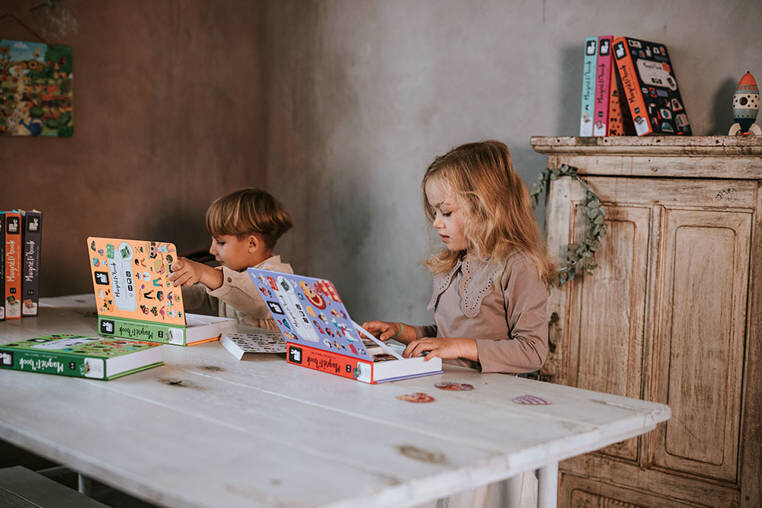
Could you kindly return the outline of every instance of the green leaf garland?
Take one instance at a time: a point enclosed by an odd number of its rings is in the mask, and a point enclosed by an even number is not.
[[[539,202],[540,197],[544,192],[547,197],[550,182],[564,176],[572,177],[579,182],[585,190],[585,198],[583,203],[582,212],[585,228],[584,239],[580,242],[568,244],[564,250],[564,261],[559,269],[557,283],[559,287],[586,272],[590,273],[597,266],[594,262],[595,253],[600,247],[600,240],[606,231],[605,220],[605,211],[602,207],[600,199],[585,180],[579,177],[577,168],[564,164],[559,168],[547,168],[542,171],[537,181],[529,191],[535,208]]]

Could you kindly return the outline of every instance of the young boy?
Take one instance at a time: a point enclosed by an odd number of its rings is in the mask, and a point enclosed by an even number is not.
[[[206,214],[206,228],[212,238],[210,252],[221,265],[216,268],[181,257],[172,266],[173,273],[170,278],[175,286],[182,285],[186,312],[205,312],[236,318],[239,322],[257,327],[278,330],[277,326],[270,317],[270,313],[246,269],[252,267],[293,274],[292,266],[281,262],[280,256],[272,254],[275,243],[292,225],[290,216],[283,206],[268,193],[257,189],[248,188],[236,191],[216,199],[208,208]]]

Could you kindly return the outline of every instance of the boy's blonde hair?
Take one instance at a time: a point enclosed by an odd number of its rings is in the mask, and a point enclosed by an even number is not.
[[[268,193],[262,190],[253,188],[244,188],[220,197],[211,203],[206,212],[206,229],[212,237],[218,237],[222,235],[234,235],[240,238],[253,233],[260,235],[271,250],[275,243],[286,231],[292,227],[292,219],[281,203]]]
[[[490,140],[464,144],[435,159],[427,169],[423,178],[422,185],[425,214],[432,223],[435,217],[434,211],[428,202],[425,191],[427,182],[435,180],[443,183],[454,199],[458,200],[465,209],[465,235],[469,245],[468,250],[480,258],[491,258],[498,262],[504,262],[512,252],[517,250],[525,253],[535,262],[540,278],[548,285],[555,271],[555,265],[547,254],[545,243],[541,238],[527,189],[522,179],[513,169],[509,150],[506,145],[498,141]],[[446,249],[427,259],[424,263],[434,274],[448,273],[456,264],[462,253]]]

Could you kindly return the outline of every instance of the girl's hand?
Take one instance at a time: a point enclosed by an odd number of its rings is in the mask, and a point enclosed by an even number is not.
[[[363,323],[362,327],[382,341],[386,341],[393,338],[399,342],[407,343],[415,339],[415,328],[411,326],[396,322],[388,322],[375,320]]]
[[[190,286],[198,282],[200,282],[212,290],[219,288],[222,284],[222,278],[223,276],[221,271],[206,265],[181,257],[173,264],[171,268],[173,272],[168,279],[173,282],[174,286]]]
[[[463,358],[478,362],[478,352],[476,340],[468,338],[422,338],[409,343],[403,353],[403,357],[416,357],[424,352],[429,351],[424,361],[428,361],[432,358],[437,357],[444,359],[450,359]]]

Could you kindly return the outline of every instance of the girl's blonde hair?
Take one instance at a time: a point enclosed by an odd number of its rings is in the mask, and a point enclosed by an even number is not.
[[[208,207],[205,218],[207,230],[212,237],[218,237],[222,235],[234,235],[240,238],[253,233],[260,235],[271,250],[277,241],[286,231],[292,227],[292,219],[281,203],[268,193],[262,190],[251,188],[244,188],[218,198]]]
[[[556,269],[541,238],[527,189],[522,179],[513,169],[508,146],[498,141],[490,140],[464,144],[435,159],[426,170],[422,183],[424,209],[427,217],[432,223],[436,215],[426,196],[426,184],[431,181],[441,182],[457,202],[465,208],[465,236],[468,242],[468,251],[480,258],[503,262],[515,251],[521,251],[530,257],[536,264],[540,278],[548,285]],[[463,253],[444,249],[423,262],[435,274],[448,273],[455,265]]]

